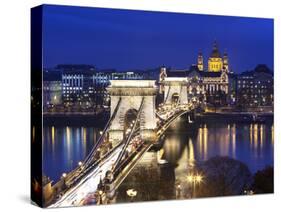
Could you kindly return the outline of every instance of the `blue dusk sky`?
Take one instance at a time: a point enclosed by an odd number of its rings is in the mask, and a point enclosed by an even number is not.
[[[226,50],[229,56],[230,68],[237,73],[254,68],[258,64],[265,64],[273,70],[273,19],[252,18],[174,13],[127,10],[108,9],[66,6],[44,5],[43,14],[43,51],[44,67],[50,68],[60,64],[91,64],[100,69],[114,68],[120,70],[156,68],[162,65],[174,68],[187,68],[191,65],[196,63],[199,50],[203,53],[205,66],[212,49],[213,41],[217,41],[221,54]]]

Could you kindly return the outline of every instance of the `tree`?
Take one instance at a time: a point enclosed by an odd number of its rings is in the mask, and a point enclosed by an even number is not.
[[[237,160],[227,157],[221,157],[217,156],[210,159],[203,164],[199,169],[203,174],[203,184],[198,187],[197,193],[197,197],[206,197],[219,196],[238,195],[243,193],[245,189],[251,185],[251,178],[252,180],[251,174],[247,166],[243,163]]]
[[[253,190],[255,194],[256,193],[260,194],[263,193],[273,193],[274,191],[274,171],[273,167],[269,166],[264,169],[256,172],[254,176]]]

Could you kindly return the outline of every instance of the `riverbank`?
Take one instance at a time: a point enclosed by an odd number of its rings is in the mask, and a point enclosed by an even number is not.
[[[216,120],[221,122],[231,122],[248,123],[252,122],[257,123],[272,123],[274,119],[274,114],[272,113],[259,113],[259,114],[252,112],[219,112],[215,113],[211,112],[205,112],[207,113],[197,114],[196,117],[196,121],[202,122],[205,121],[212,121]]]
[[[100,127],[104,126],[109,119],[110,115],[109,111],[104,113],[94,114],[95,113],[88,114],[90,113],[69,113],[51,114],[51,113],[43,115],[43,124],[46,126],[87,126]]]
[[[103,127],[106,123],[110,116],[110,112],[105,112],[97,114],[93,113],[49,113],[43,115],[43,121],[44,125],[49,126],[84,126]],[[273,122],[274,117],[274,113],[266,113],[244,112],[207,112],[201,113],[196,114],[196,122],[201,123],[201,122],[212,121],[217,120],[221,122],[230,122],[228,123],[235,122],[246,123],[253,122],[262,123],[266,122],[269,123]]]

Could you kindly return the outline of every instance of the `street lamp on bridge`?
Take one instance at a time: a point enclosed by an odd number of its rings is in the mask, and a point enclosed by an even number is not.
[[[78,166],[80,169],[82,171],[84,167],[83,168],[83,163],[84,162],[80,161],[78,162]]]

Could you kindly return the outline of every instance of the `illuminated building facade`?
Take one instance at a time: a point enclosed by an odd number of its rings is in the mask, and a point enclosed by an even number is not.
[[[94,89],[93,76],[94,72],[94,68],[93,66],[83,65],[59,65],[58,68],[62,70],[62,74],[61,79],[62,83],[63,101],[65,106],[68,107],[70,106],[75,107],[90,108],[93,104]]]
[[[94,88],[94,101],[96,105],[106,107],[109,105],[110,97],[108,92],[106,89],[110,84],[110,80],[141,80],[145,79],[145,77],[144,73],[134,71],[122,72],[118,72],[115,70],[100,70],[102,71],[95,72],[93,76]]]
[[[199,52],[198,57],[197,65],[199,70],[202,71],[204,70],[204,63],[203,56],[201,52]]]
[[[210,56],[208,59],[208,72],[222,72],[220,71],[225,70],[228,72],[229,72],[229,67],[228,56],[226,52],[224,52],[223,57],[221,55],[218,46],[217,42],[215,41],[213,45],[213,48]],[[201,52],[198,54],[197,65],[197,66],[200,71],[204,71],[204,62],[202,53]]]
[[[44,79],[42,84],[43,88],[44,95],[43,96],[43,105],[44,109],[49,109],[62,104],[62,86],[61,77],[60,73],[59,73],[52,71],[44,70],[43,75],[43,79]]]
[[[253,70],[244,72],[237,76],[237,104],[243,106],[273,106],[274,102],[273,95],[273,72],[265,65],[259,65]]]
[[[213,47],[210,57],[208,59],[208,70],[204,69],[204,60],[203,56],[201,52],[198,54],[197,63],[196,65],[192,65],[190,69],[178,70],[167,70],[162,68],[160,71],[159,82],[160,80],[160,93],[163,92],[161,81],[163,83],[165,77],[181,77],[186,79],[187,83],[187,91],[188,99],[192,98],[192,96],[197,96],[201,102],[208,103],[214,105],[226,105],[235,103],[235,93],[236,89],[235,84],[235,75],[229,71],[229,63],[228,56],[226,52],[221,56],[218,46],[217,42],[215,40]]]
[[[93,67],[95,66],[87,65],[66,64],[56,65],[56,67],[50,71],[45,71],[44,76],[44,102],[46,106],[50,105],[51,107],[59,105],[63,106],[68,109],[74,110],[79,109],[85,109],[95,107],[99,108],[108,107],[110,101],[110,97],[106,89],[109,85],[111,80],[139,80],[152,79],[157,80],[159,69],[145,70],[117,71],[114,69],[110,69],[98,70]],[[60,93],[60,95],[56,94],[55,91]]]
[[[170,78],[176,77],[185,79],[187,83],[186,83],[188,99],[192,99],[194,97],[198,97],[199,101],[207,103],[219,105],[223,105],[227,104],[227,102],[229,91],[229,74],[224,70],[218,72],[214,72],[200,71],[197,66],[191,66],[190,69],[180,70],[171,70],[167,71],[167,77]]]
[[[163,94],[164,90],[164,86],[163,82],[167,76],[167,71],[166,66],[165,68],[164,66],[160,68],[159,81],[158,80],[159,84],[159,93],[162,94]]]
[[[44,81],[43,84],[43,89],[44,93],[43,97],[43,105],[49,107],[51,107],[62,104],[62,85],[61,81]]]

